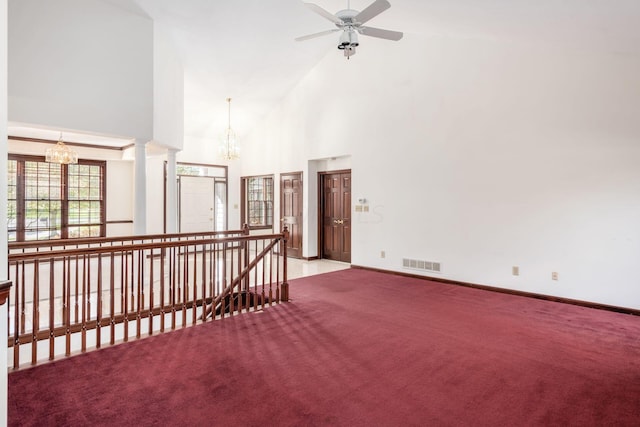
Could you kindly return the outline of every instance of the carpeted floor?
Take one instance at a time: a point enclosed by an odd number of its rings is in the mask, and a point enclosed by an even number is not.
[[[472,425],[476,426],[567,425],[640,425],[640,317],[354,269],[291,281],[291,302],[258,313],[243,315],[110,348],[9,374],[9,425],[139,425],[243,425],[258,426],[297,425],[391,426]]]

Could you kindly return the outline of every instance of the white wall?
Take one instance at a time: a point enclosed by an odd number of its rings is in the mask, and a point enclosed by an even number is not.
[[[640,249],[640,121],[640,57],[520,45],[488,40],[407,37],[397,44],[368,38],[349,62],[336,51],[326,57],[244,142],[242,175],[306,169],[309,160],[351,155],[354,196],[368,198],[370,213],[353,213],[353,264],[402,271],[402,257],[442,262],[444,278],[640,309],[640,263],[636,262]],[[511,266],[520,266],[520,277],[511,276]],[[308,210],[315,209],[315,199],[308,199]],[[559,281],[551,281],[551,272],[559,272]]]
[[[106,202],[107,200],[106,221],[123,221],[119,223],[107,224],[107,237],[124,236],[129,236],[133,234],[133,200],[133,180],[134,182],[133,162],[124,160],[112,160],[107,162],[106,169],[107,171]]]
[[[7,63],[8,59],[7,20],[7,0],[0,0],[0,171],[7,171],[7,128],[8,124],[7,101]],[[4,338],[0,340],[0,366],[7,366],[7,341],[4,337],[8,337],[8,323],[7,302],[0,307],[0,337]],[[8,393],[6,369],[0,369],[0,426],[7,425],[7,397]],[[0,241],[0,280],[8,280],[7,261],[7,239],[3,237]],[[0,204],[0,236],[7,236],[6,202]],[[7,173],[0,173],[0,200],[7,201]]]
[[[153,24],[150,20],[99,0],[9,0],[9,120],[16,122],[137,138],[147,142],[153,138]]]
[[[184,136],[184,74],[180,59],[159,23],[154,23],[154,69],[153,81],[154,85],[153,96],[154,107],[153,118],[153,136],[155,143],[167,147],[182,149]]]

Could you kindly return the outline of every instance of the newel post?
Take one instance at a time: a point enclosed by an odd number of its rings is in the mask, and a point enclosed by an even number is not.
[[[289,300],[289,285],[287,279],[287,243],[289,239],[289,231],[287,225],[285,225],[282,231],[283,237],[282,243],[283,263],[283,282],[281,288],[281,298],[284,302]]]

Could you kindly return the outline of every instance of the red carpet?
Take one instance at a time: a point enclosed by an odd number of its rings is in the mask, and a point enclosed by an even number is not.
[[[291,281],[292,302],[259,313],[237,316],[9,374],[9,425],[160,425],[249,425],[253,426],[302,425],[388,426],[429,425],[519,426],[524,425],[640,425],[640,317],[359,270],[348,270]]]

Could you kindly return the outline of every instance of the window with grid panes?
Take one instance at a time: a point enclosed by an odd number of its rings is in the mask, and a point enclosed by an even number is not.
[[[22,200],[18,200],[23,206],[23,240],[44,240],[61,238],[62,220],[62,206],[63,194],[62,165],[58,164],[35,161],[23,161],[23,174],[18,174],[18,179],[23,178],[24,191]]]
[[[7,202],[7,218],[8,240],[9,242],[16,241],[17,207],[17,160],[8,160],[7,167],[7,179],[8,183]]]
[[[242,182],[244,191],[243,210],[243,220],[251,227],[271,227],[273,224],[273,208],[274,188],[272,176],[260,176],[256,177],[243,177]]]
[[[104,181],[106,162],[81,160],[77,165],[63,165],[44,162],[41,157],[9,155],[8,168],[8,241],[23,241],[83,237],[99,237],[105,235]]]
[[[73,164],[68,166],[68,238],[85,237],[97,237],[101,236],[103,199],[102,188],[102,167],[98,164]]]

